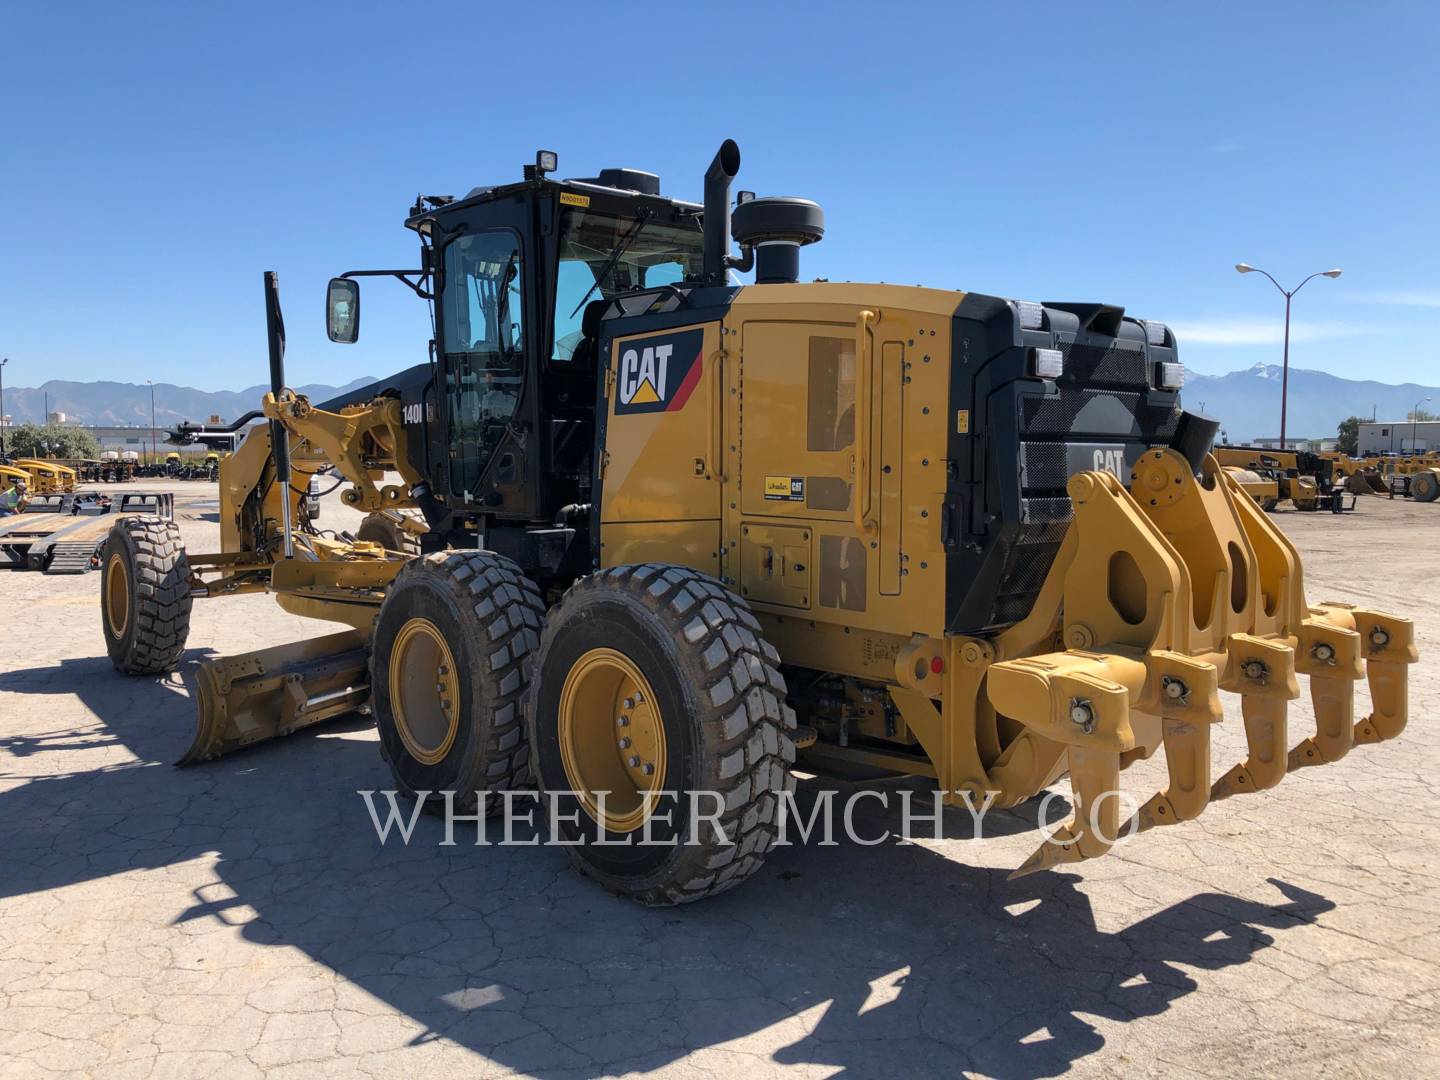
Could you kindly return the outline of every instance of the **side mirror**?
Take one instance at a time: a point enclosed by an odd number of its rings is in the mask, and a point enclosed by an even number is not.
[[[359,282],[345,278],[332,278],[327,287],[326,320],[328,337],[333,342],[349,344],[357,341],[360,316]]]

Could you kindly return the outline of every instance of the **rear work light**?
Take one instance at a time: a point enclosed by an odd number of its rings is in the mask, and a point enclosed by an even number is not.
[[[1177,362],[1162,362],[1157,365],[1157,386],[1162,389],[1177,390],[1183,386],[1185,381],[1185,370],[1182,364]]]
[[[1033,350],[1033,360],[1034,374],[1039,377],[1049,379],[1059,378],[1063,374],[1064,359],[1063,354],[1059,349],[1037,348]]]
[[[1153,321],[1144,321],[1147,343],[1153,346],[1164,346],[1166,342],[1167,327],[1165,323]]]
[[[1021,329],[1042,329],[1044,308],[1040,303],[1025,301],[1015,301]]]

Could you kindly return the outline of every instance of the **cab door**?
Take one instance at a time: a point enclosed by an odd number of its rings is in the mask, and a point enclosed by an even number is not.
[[[470,219],[455,223],[437,242],[439,278],[437,322],[439,363],[436,410],[444,436],[443,454],[431,460],[434,477],[455,503],[506,517],[529,517],[535,513],[540,463],[539,440],[531,436],[538,425],[535,312],[541,310],[534,277],[537,264],[524,203],[478,206]]]

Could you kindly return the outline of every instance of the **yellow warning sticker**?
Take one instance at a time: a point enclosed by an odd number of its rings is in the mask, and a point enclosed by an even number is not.
[[[764,498],[768,500],[795,501],[804,501],[804,477],[766,475],[765,480]]]
[[[957,434],[968,434],[969,430],[969,410],[963,409],[957,411],[956,428]]]
[[[561,192],[559,198],[560,204],[574,206],[581,208],[587,208],[590,204],[590,196],[568,192]]]

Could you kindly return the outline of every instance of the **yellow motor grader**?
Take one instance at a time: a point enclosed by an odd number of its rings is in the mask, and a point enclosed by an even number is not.
[[[703,205],[663,196],[657,176],[628,168],[557,181],[553,153],[541,152],[520,181],[418,200],[405,223],[421,241],[418,269],[349,271],[327,287],[328,335],[339,343],[357,339],[362,276],[396,277],[434,309],[429,362],[319,405],[286,388],[277,283],[265,278],[272,388],[247,439],[221,466],[222,552],[186,554],[172,525],[123,522],[105,548],[102,628],[115,666],[135,674],[169,671],[184,649],[191,598],[269,590],[287,610],[349,627],[306,643],[207,662],[200,671],[200,728],[186,761],[208,758],[368,704],[397,787],[414,794],[453,791],[457,808],[538,781],[576,866],[611,889],[651,905],[690,901],[735,885],[756,871],[772,843],[795,767],[931,777],[951,804],[1016,806],[1069,772],[1075,815],[1016,872],[1025,873],[1103,855],[1121,833],[1120,772],[1163,747],[1170,781],[1129,822],[1143,830],[1192,819],[1217,799],[1255,796],[1293,771],[1399,735],[1407,719],[1407,666],[1417,659],[1411,622],[1367,608],[1308,600],[1299,554],[1209,452],[1217,424],[1180,408],[1181,368],[1172,331],[1105,303],[1017,301],[968,291],[799,280],[800,249],[824,236],[821,207],[797,198],[729,198],[740,151],[727,140],[707,170]],[[311,474],[328,464],[350,484],[345,500],[368,513],[369,537],[321,536],[298,511]],[[1220,692],[1239,694],[1249,756],[1211,776],[1210,729],[1223,718]],[[1286,713],[1308,674],[1318,729],[1291,740]],[[1354,684],[1368,679],[1374,712],[1353,716]],[[714,819],[683,812],[701,792],[716,799]],[[754,285],[733,285],[730,269],[755,270]]]

